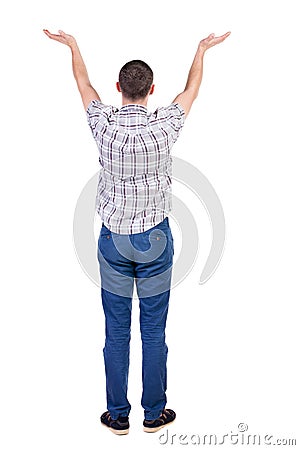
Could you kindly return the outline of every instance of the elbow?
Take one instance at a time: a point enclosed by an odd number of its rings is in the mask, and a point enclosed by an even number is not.
[[[190,87],[185,91],[187,92],[189,97],[192,101],[196,100],[197,96],[198,98],[199,88],[195,87]]]
[[[195,101],[198,96],[199,92],[199,87],[195,87],[193,90],[193,98]]]

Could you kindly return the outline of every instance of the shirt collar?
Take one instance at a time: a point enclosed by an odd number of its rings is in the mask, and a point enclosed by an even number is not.
[[[145,113],[149,112],[148,111],[147,107],[143,105],[139,104],[125,104],[127,105],[123,105],[120,109],[120,112],[124,111],[124,112],[129,110],[130,111],[134,111],[138,112],[139,111]]]

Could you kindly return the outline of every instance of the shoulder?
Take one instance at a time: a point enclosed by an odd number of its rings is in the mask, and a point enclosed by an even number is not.
[[[167,119],[174,117],[179,117],[184,116],[184,111],[180,104],[178,103],[171,103],[171,104],[165,107],[159,107],[155,112],[157,116],[162,118],[164,117]]]
[[[102,128],[107,126],[115,121],[115,116],[119,110],[111,105],[106,105],[101,102],[101,100],[92,100],[89,104],[86,111],[87,120],[88,124],[92,130],[95,137]]]
[[[172,116],[172,115],[176,116],[181,115],[179,116],[184,115],[184,110],[180,104],[178,103],[171,103],[170,105],[158,108],[157,109],[160,113],[168,115],[168,116]]]
[[[87,117],[88,116],[103,115],[108,117],[109,116],[117,113],[118,109],[115,107],[111,105],[107,105],[101,102],[101,100],[92,100],[89,104],[86,110]]]
[[[161,107],[157,108],[155,112],[152,115],[151,120],[159,122],[162,126],[164,124],[178,131],[183,127],[185,119],[185,113],[183,109],[180,104],[176,103],[172,103],[165,107]]]

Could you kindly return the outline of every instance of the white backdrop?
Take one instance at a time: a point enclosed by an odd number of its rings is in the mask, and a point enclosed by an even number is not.
[[[136,444],[143,448],[181,447],[179,435],[238,434],[238,424],[246,423],[250,434],[272,435],[278,438],[300,438],[298,417],[299,393],[298,309],[299,293],[299,138],[298,134],[299,90],[299,43],[296,1],[258,0],[245,1],[231,0],[173,2],[169,0],[144,3],[132,0],[111,2],[89,1],[77,3],[65,0],[42,2],[30,0],[8,4],[1,16],[1,254],[2,264],[1,293],[1,448],[7,450],[25,448],[36,449],[131,448]],[[87,66],[92,83],[105,103],[120,105],[120,98],[115,88],[119,68],[129,59],[139,58],[148,62],[155,72],[156,91],[150,100],[149,109],[170,103],[183,88],[199,40],[212,32],[222,34],[229,30],[233,33],[224,43],[210,50],[205,57],[204,77],[200,92],[172,153],[196,166],[212,183],[222,203],[226,221],[226,243],[224,255],[216,272],[206,284],[199,285],[198,280],[209,251],[211,237],[210,224],[202,204],[186,189],[174,182],[174,193],[186,202],[199,224],[200,256],[188,277],[172,291],[167,333],[169,350],[168,371],[168,407],[175,409],[178,417],[168,432],[174,435],[173,443],[159,441],[160,433],[149,435],[142,431],[140,339],[138,325],[138,303],[134,302],[129,396],[132,406],[130,434],[125,437],[117,437],[100,426],[99,417],[106,408],[103,358],[104,322],[99,289],[82,271],[74,251],[72,230],[75,205],[83,186],[98,170],[98,155],[72,75],[70,49],[48,39],[42,32],[43,27],[55,33],[60,28],[76,37]],[[171,222],[176,245],[175,257],[179,254],[180,230]],[[95,221],[95,236],[100,227]]]

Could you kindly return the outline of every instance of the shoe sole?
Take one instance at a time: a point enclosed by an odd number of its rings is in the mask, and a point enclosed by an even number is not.
[[[153,428],[147,427],[144,426],[143,431],[149,433],[153,433],[158,431],[167,426],[172,424],[173,422],[174,424],[175,418],[174,420],[158,427]]]
[[[106,425],[101,422],[101,425],[105,427],[105,428],[110,430],[110,431],[116,435],[127,435],[129,433],[129,429],[122,430],[118,430],[114,429],[113,428]]]

